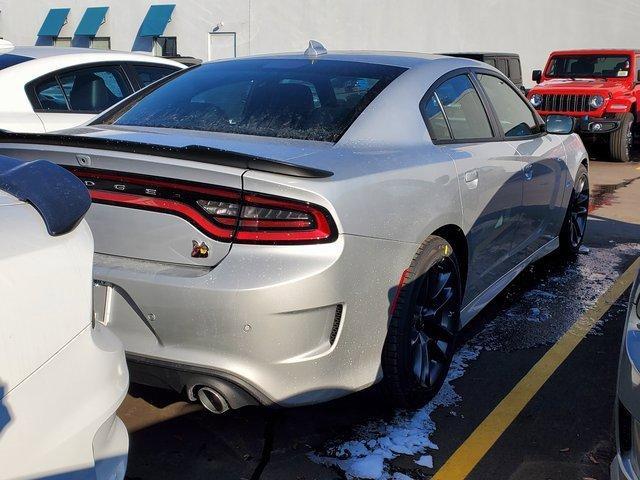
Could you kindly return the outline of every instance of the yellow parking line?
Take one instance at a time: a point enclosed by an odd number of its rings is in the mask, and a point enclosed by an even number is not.
[[[632,283],[640,266],[640,257],[633,263],[585,313],[570,328],[545,354],[494,409],[436,473],[431,480],[454,480],[466,478],[473,469],[549,378],[566,359],[590,330]]]

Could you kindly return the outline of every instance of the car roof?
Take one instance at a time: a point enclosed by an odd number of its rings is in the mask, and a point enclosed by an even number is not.
[[[160,63],[170,65],[179,66],[180,64],[175,61],[153,56],[145,53],[127,52],[112,50],[98,50],[89,48],[67,47],[41,46],[14,46],[13,48],[0,50],[0,55],[5,54],[15,55],[29,58],[35,60],[57,57],[81,56],[88,62],[116,60],[126,60],[126,59]]]
[[[443,58],[447,58],[440,55],[415,52],[370,51],[331,51],[313,58],[302,53],[293,53],[271,54],[256,55],[225,60],[219,60],[216,62],[227,61],[240,61],[254,59],[300,59],[307,60],[311,59],[319,61],[328,60],[346,61],[368,63],[410,68],[425,65]]]
[[[514,57],[519,57],[519,54],[515,53],[495,52],[487,52],[476,51],[472,52],[458,52],[438,53],[438,55],[451,56],[493,56]]]
[[[631,53],[640,54],[640,50],[631,48],[627,49],[615,48],[609,49],[582,49],[560,50],[555,51],[551,52],[550,56],[557,55],[569,55],[592,54],[627,54]]]

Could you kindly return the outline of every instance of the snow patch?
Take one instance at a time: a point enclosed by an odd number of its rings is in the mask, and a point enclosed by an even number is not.
[[[415,461],[416,464],[427,468],[433,468],[433,459],[431,455],[424,455],[420,457],[420,459]]]

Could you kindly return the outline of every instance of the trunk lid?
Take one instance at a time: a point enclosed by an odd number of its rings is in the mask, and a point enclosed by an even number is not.
[[[0,153],[27,161],[45,159],[71,168],[91,187],[103,191],[146,195],[149,190],[160,192],[169,188],[168,184],[187,185],[196,189],[187,193],[194,203],[203,190],[212,187],[226,195],[239,196],[242,191],[242,175],[249,168],[283,170],[282,173],[312,176],[323,171],[298,166],[290,161],[330,147],[332,144],[295,140],[150,128],[123,127],[84,127],[63,132],[63,136],[6,134],[0,135]],[[231,247],[230,239],[216,238],[178,210],[172,213],[150,209],[131,208],[110,203],[108,196],[97,204],[96,197],[86,218],[94,234],[96,252],[104,254],[161,262],[213,267],[225,257]],[[145,183],[141,185],[130,183],[139,181],[142,175]],[[106,170],[110,175],[104,179]],[[195,204],[194,209],[201,213]]]

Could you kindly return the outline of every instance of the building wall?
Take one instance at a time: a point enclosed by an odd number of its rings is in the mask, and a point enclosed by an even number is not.
[[[532,68],[541,68],[549,52],[556,49],[599,47],[640,47],[637,31],[640,24],[640,0],[539,0],[535,3],[510,0],[195,0],[0,0],[0,35],[17,44],[36,44],[37,32],[49,8],[68,7],[72,10],[60,36],[71,36],[87,6],[110,6],[107,21],[100,29],[99,36],[110,36],[113,50],[151,50],[150,40],[137,38],[137,32],[150,4],[175,3],[176,9],[164,35],[178,37],[178,53],[208,59],[209,31],[220,22],[225,22],[220,32],[237,32],[237,55],[303,50],[310,38],[320,40],[329,49],[365,49],[433,52],[444,51],[502,51],[515,52],[521,55],[525,79],[529,79]]]

